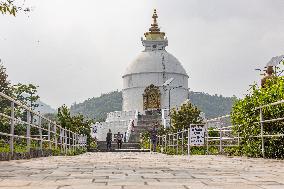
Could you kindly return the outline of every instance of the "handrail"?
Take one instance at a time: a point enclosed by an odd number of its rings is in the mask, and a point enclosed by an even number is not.
[[[11,115],[8,115],[4,112],[0,112],[0,116],[8,120],[10,125],[10,133],[5,133],[0,129],[0,136],[5,136],[9,137],[10,152],[13,156],[14,150],[14,143],[16,138],[26,139],[27,147],[29,153],[31,146],[31,141],[39,141],[40,149],[42,152],[43,148],[43,142],[49,142],[49,149],[51,149],[53,144],[55,148],[60,147],[62,153],[67,153],[67,151],[71,149],[84,148],[86,147],[87,137],[76,133],[64,128],[56,123],[56,122],[49,119],[45,117],[41,114],[33,110],[29,107],[21,102],[7,95],[0,91],[0,97],[7,100],[11,103],[10,107]],[[19,108],[23,108],[27,113],[27,119],[22,121],[22,118],[16,117],[15,112]],[[25,135],[17,134],[15,132],[15,128],[20,124],[26,128]],[[31,128],[37,129],[38,135],[33,135],[31,138]],[[38,119],[36,123],[30,119],[35,115]],[[43,125],[42,120],[45,120],[47,125]],[[47,135],[43,135],[43,132],[47,133]],[[17,107],[14,106],[17,105]]]
[[[236,127],[240,127],[242,125],[235,125],[223,126],[221,123],[220,126],[210,130],[206,127],[204,138],[205,138],[207,153],[208,155],[209,149],[208,151],[209,146],[219,146],[219,152],[222,153],[223,151],[223,147],[234,146],[239,146],[241,141],[245,138],[240,136],[240,132],[238,129],[234,134],[232,128]],[[173,133],[169,133],[165,135],[159,136],[158,137],[159,144],[163,150],[166,149],[176,149],[177,153],[181,148],[183,153],[184,147],[188,146],[187,149],[189,156],[189,148],[188,143],[185,143],[186,140],[189,140],[190,130],[184,130]],[[254,109],[259,110],[259,117],[260,117],[259,121],[253,123],[260,124],[261,128],[260,135],[253,136],[252,134],[249,138],[261,138],[262,144],[262,155],[264,158],[264,138],[273,137],[284,137],[284,133],[264,134],[264,123],[278,122],[284,120],[284,117],[273,118],[264,120],[263,115],[262,108],[284,104],[284,100],[279,101],[260,106]],[[205,125],[209,124],[207,123],[217,122],[223,119],[232,117],[230,115],[221,116],[216,118],[210,119],[205,121]],[[209,131],[214,131],[219,133],[219,136],[215,137],[209,136]],[[219,141],[219,143],[210,144],[210,142],[214,142]]]

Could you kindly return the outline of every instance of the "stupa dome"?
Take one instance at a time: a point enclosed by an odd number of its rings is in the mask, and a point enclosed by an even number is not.
[[[153,21],[148,31],[144,33],[144,37],[141,38],[142,44],[145,48],[137,57],[137,58],[128,65],[123,75],[123,88],[122,92],[123,100],[123,105],[122,110],[125,111],[138,110],[140,113],[150,109],[164,109],[172,107],[179,107],[188,97],[188,76],[185,70],[179,60],[165,50],[165,49],[168,44],[168,40],[165,36],[165,32],[160,31],[157,20],[158,16],[155,9],[152,17]],[[173,80],[169,86],[163,86],[164,83],[173,77]],[[150,87],[152,90],[146,90]],[[169,90],[171,90],[171,95],[169,94]]]
[[[152,72],[153,73],[170,73],[181,74],[187,76],[187,74],[185,70],[177,58],[176,58],[165,50],[161,50],[151,51],[146,50],[142,52],[141,52],[135,60],[131,62],[127,68],[126,69],[126,73],[125,71],[124,76],[133,74],[146,73]]]

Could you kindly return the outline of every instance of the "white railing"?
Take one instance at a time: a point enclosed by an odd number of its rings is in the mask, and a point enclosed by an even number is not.
[[[212,146],[219,147],[219,153],[223,153],[223,149],[224,147],[228,147],[239,146],[240,142],[240,139],[239,132],[237,132],[237,136],[233,136],[232,133],[232,128],[236,126],[230,125],[226,125],[231,116],[229,115],[224,115],[226,116],[222,116],[208,120],[206,120],[206,135],[205,133],[206,140],[205,138],[206,144],[206,151],[208,155],[209,153],[209,147]],[[210,132],[218,132],[218,136],[210,136]]]
[[[158,136],[158,145],[160,148],[162,153],[169,151],[174,152],[177,154],[185,154],[190,155],[190,139],[189,135],[190,133],[190,129],[184,129],[175,133],[165,134],[167,135]],[[153,145],[150,145],[150,150],[152,146]]]
[[[239,146],[241,141],[243,140],[243,137],[240,137],[240,126],[234,125],[224,125],[221,119],[230,119],[230,115],[227,115],[205,121],[205,131],[204,136],[206,151],[207,155],[209,152],[209,147],[214,146],[219,147],[219,153],[223,153],[224,147],[228,147]],[[166,151],[170,149],[175,151],[180,154],[184,154],[187,152],[188,156],[190,153],[190,146],[189,142],[190,130],[186,129],[181,131],[160,136],[158,136],[158,144],[161,150],[161,152]],[[265,138],[278,137],[284,137],[284,133],[265,134],[264,129],[265,123],[280,122],[284,120],[284,115],[281,117],[273,118],[265,120],[263,117],[263,109],[268,107],[272,107],[284,104],[284,99],[276,102],[265,105],[255,108],[256,111],[259,111],[259,121],[253,123],[255,124],[259,124],[260,128],[260,132],[259,135],[250,135],[249,138],[261,138],[261,152],[263,157],[265,157],[265,146],[264,142]],[[218,132],[218,136],[210,136],[209,132]],[[234,133],[233,134],[232,129],[238,127]],[[228,124],[228,120],[224,122]]]
[[[129,121],[128,127],[126,133],[126,142],[128,142],[132,132],[134,128],[135,120],[134,121],[133,119]]]
[[[45,145],[49,149],[55,148],[56,149],[60,148],[61,153],[67,153],[68,150],[72,149],[85,148],[86,146],[87,137],[76,133],[70,130],[64,128],[59,125],[55,122],[45,117],[38,112],[36,112],[29,107],[18,101],[0,92],[0,102],[5,102],[11,105],[5,110],[0,108],[0,139],[6,138],[9,143],[11,156],[15,152],[14,146],[15,142],[20,139],[24,139],[26,143],[27,151],[29,154],[32,147],[32,142],[36,143],[41,151],[43,150]],[[25,118],[22,117],[23,113],[26,113]],[[17,130],[22,130],[20,131],[17,134]],[[7,133],[7,129],[11,131]]]

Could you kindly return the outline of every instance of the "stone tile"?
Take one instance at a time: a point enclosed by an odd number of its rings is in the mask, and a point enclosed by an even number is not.
[[[280,184],[282,185],[259,185],[264,189],[284,189],[284,185]]]
[[[98,189],[102,188],[125,189],[137,188],[141,189],[146,188],[161,188],[165,189],[170,188],[197,189],[273,189],[284,188],[284,161],[278,160],[258,159],[239,157],[230,158],[223,156],[184,156],[168,156],[163,154],[153,153],[87,153],[83,155],[68,157],[63,156],[59,157],[51,157],[27,160],[0,162],[0,188],[19,188],[23,189],[34,188],[46,189],[63,188],[94,188]]]

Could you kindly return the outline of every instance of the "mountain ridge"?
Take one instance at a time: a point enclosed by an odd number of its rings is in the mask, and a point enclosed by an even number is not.
[[[117,111],[122,111],[122,92],[117,90],[118,91],[114,91],[107,93],[103,94],[99,97],[90,98],[80,103],[76,103],[71,105],[70,109],[72,115],[81,114],[90,119],[94,119],[97,121],[104,121],[108,112]],[[233,104],[235,100],[237,100],[236,96],[230,97],[225,97],[221,95],[211,95],[207,93],[201,92],[197,92],[189,91],[189,100],[195,105],[203,112],[205,113],[206,118],[213,118],[225,115],[230,113]]]

